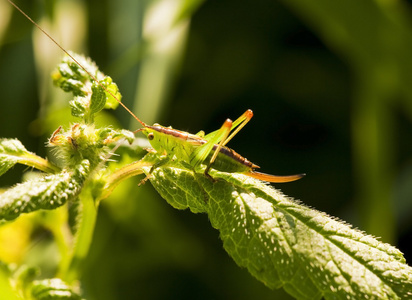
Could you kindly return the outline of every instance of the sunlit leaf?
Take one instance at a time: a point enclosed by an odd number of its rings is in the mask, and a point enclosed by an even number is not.
[[[64,171],[58,174],[46,176],[42,178],[25,182],[17,185],[0,195],[0,219],[11,220],[16,218],[23,213],[27,213],[41,209],[54,209],[64,204],[77,196],[81,189],[84,181],[89,173],[89,162],[85,160],[72,171]]]
[[[81,298],[77,293],[73,292],[72,288],[60,279],[58,278],[54,278],[52,279],[47,279],[39,281],[34,281],[32,288],[32,295],[33,299],[38,300],[80,300]]]
[[[189,208],[193,213],[206,212],[213,227],[219,230],[225,248],[239,266],[246,267],[251,274],[271,288],[282,288],[298,299],[319,299],[323,296],[327,299],[402,299],[412,298],[412,269],[407,265],[401,252],[395,248],[361,232],[344,223],[285,196],[278,190],[258,180],[239,174],[212,172],[215,182],[201,174],[197,174],[176,163],[156,168],[150,177],[150,181],[159,193],[174,207],[180,209]]]
[[[6,172],[16,164],[18,163],[33,167],[48,173],[53,173],[59,171],[59,168],[52,164],[46,160],[30,152],[23,146],[19,140],[15,139],[0,139],[0,176]]]
[[[94,82],[92,86],[92,95],[90,101],[90,113],[93,114],[100,112],[105,106],[106,102],[106,98],[104,89],[101,86]]]

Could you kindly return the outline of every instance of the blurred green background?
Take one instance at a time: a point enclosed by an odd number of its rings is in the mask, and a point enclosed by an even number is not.
[[[335,1],[273,0],[242,1],[228,0],[171,0],[147,1],[125,0],[114,1],[24,0],[17,3],[67,49],[87,54],[118,84],[123,95],[123,102],[147,123],[158,123],[194,133],[202,129],[208,132],[219,128],[227,116],[233,120],[250,107],[256,116],[230,143],[230,147],[260,166],[263,172],[281,175],[305,172],[307,177],[294,183],[274,185],[288,195],[301,200],[307,205],[337,217],[396,246],[403,251],[409,265],[412,258],[412,141],[412,27],[409,3],[404,1],[340,0]],[[223,249],[218,232],[211,227],[206,216],[175,210],[159,197],[149,184],[138,188],[139,177],[122,185],[100,206],[94,241],[85,267],[82,286],[88,299],[291,299],[283,290],[271,291],[234,263]],[[0,137],[19,138],[29,150],[45,156],[44,144],[58,125],[68,125],[67,96],[51,86],[50,72],[64,54],[5,1],[0,1],[0,80],[1,84]],[[0,232],[0,248],[20,247],[17,255],[0,259],[25,263],[42,261],[44,235],[35,230],[23,245],[13,246],[6,234]],[[116,112],[107,114],[97,121],[135,130],[139,125],[120,107]],[[0,179],[0,186],[5,187],[21,180],[22,167],[16,167]]]

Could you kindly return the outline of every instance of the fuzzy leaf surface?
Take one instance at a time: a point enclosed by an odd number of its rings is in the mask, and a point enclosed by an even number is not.
[[[218,181],[214,182],[202,174],[197,174],[177,163],[156,168],[149,179],[154,187],[169,204],[178,209],[190,209],[193,213],[206,212],[213,227],[219,230],[225,248],[239,266],[248,268],[251,274],[271,288],[283,288],[297,299],[384,299],[412,299],[412,269],[407,265],[401,252],[395,248],[361,232],[342,222],[323,213],[310,208],[284,195],[278,190],[260,181],[241,174],[232,174],[214,171],[210,174]],[[144,172],[149,173],[149,167]]]
[[[47,279],[39,281],[34,281],[31,291],[33,299],[38,300],[81,300],[81,297],[77,293],[73,292],[71,288],[65,283],[60,279],[55,278],[51,279]]]
[[[92,93],[90,103],[90,114],[95,114],[99,112],[105,107],[106,101],[106,95],[104,90],[101,86],[94,82],[93,81],[92,88]]]
[[[54,84],[66,92],[72,92],[74,96],[78,96],[75,100],[71,101],[72,113],[75,116],[82,117],[83,114],[92,115],[98,112],[102,109],[116,109],[122,97],[117,86],[110,77],[103,74],[92,60],[76,53],[70,52],[70,53],[77,61],[105,87],[106,91],[76,63],[69,57],[65,56],[52,75]],[[81,98],[92,94],[90,102]],[[116,96],[115,100],[112,95]],[[92,83],[94,87],[90,87]]]
[[[72,171],[64,171],[58,174],[46,176],[42,178],[25,182],[17,185],[0,195],[0,220],[11,220],[16,218],[23,213],[27,213],[41,209],[54,209],[64,204],[78,195],[86,178],[89,173],[90,167],[89,161],[85,160]]]
[[[52,76],[54,84],[59,87],[66,92],[72,92],[74,96],[84,96],[90,93],[88,89],[85,84],[91,80],[89,75],[75,62],[68,56],[64,56],[62,61],[54,72]],[[89,73],[93,74],[101,79],[103,76],[98,70],[96,65],[90,58],[86,58],[85,56],[70,52],[70,53],[81,65],[87,69]]]
[[[0,176],[6,172],[16,164],[19,163],[24,164],[28,166],[36,168],[45,172],[52,173],[59,171],[59,168],[53,165],[46,160],[28,151],[19,140],[15,139],[0,139]]]

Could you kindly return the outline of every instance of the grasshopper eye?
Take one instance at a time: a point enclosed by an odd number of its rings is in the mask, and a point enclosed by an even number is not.
[[[153,140],[154,138],[154,134],[153,133],[149,133],[147,136],[147,137],[149,140]]]

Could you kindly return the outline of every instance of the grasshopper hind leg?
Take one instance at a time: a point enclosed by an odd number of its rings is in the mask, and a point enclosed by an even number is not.
[[[209,173],[209,171],[213,163],[216,159],[218,154],[225,143],[228,137],[232,127],[233,122],[229,119],[227,119],[223,124],[221,128],[218,131],[218,135],[217,133],[216,137],[220,137],[220,140],[214,152],[212,157],[209,162],[204,172],[204,175],[214,181],[216,181]],[[215,140],[210,140],[212,141],[207,142],[212,144],[212,151],[214,144],[215,146]]]
[[[211,166],[216,159],[218,154],[223,146],[225,146],[244,126],[250,121],[253,116],[253,111],[249,109],[243,113],[240,117],[233,122],[229,118],[224,122],[222,126],[211,139],[209,143],[218,144],[212,157],[206,168],[205,172],[205,176],[206,176],[214,180],[209,173]],[[231,134],[230,132],[233,130]]]
[[[210,160],[207,164],[206,169],[203,174],[209,178],[214,179],[210,176],[209,172],[221,149],[248,123],[253,116],[253,112],[249,109],[240,116],[240,117],[233,122],[232,120],[228,119],[224,122],[221,128],[203,137],[206,141],[207,139],[207,143],[197,148],[193,153],[190,158],[190,164],[195,168],[201,164],[203,164],[211,152],[214,151],[212,156]],[[197,134],[201,136],[202,132]]]

